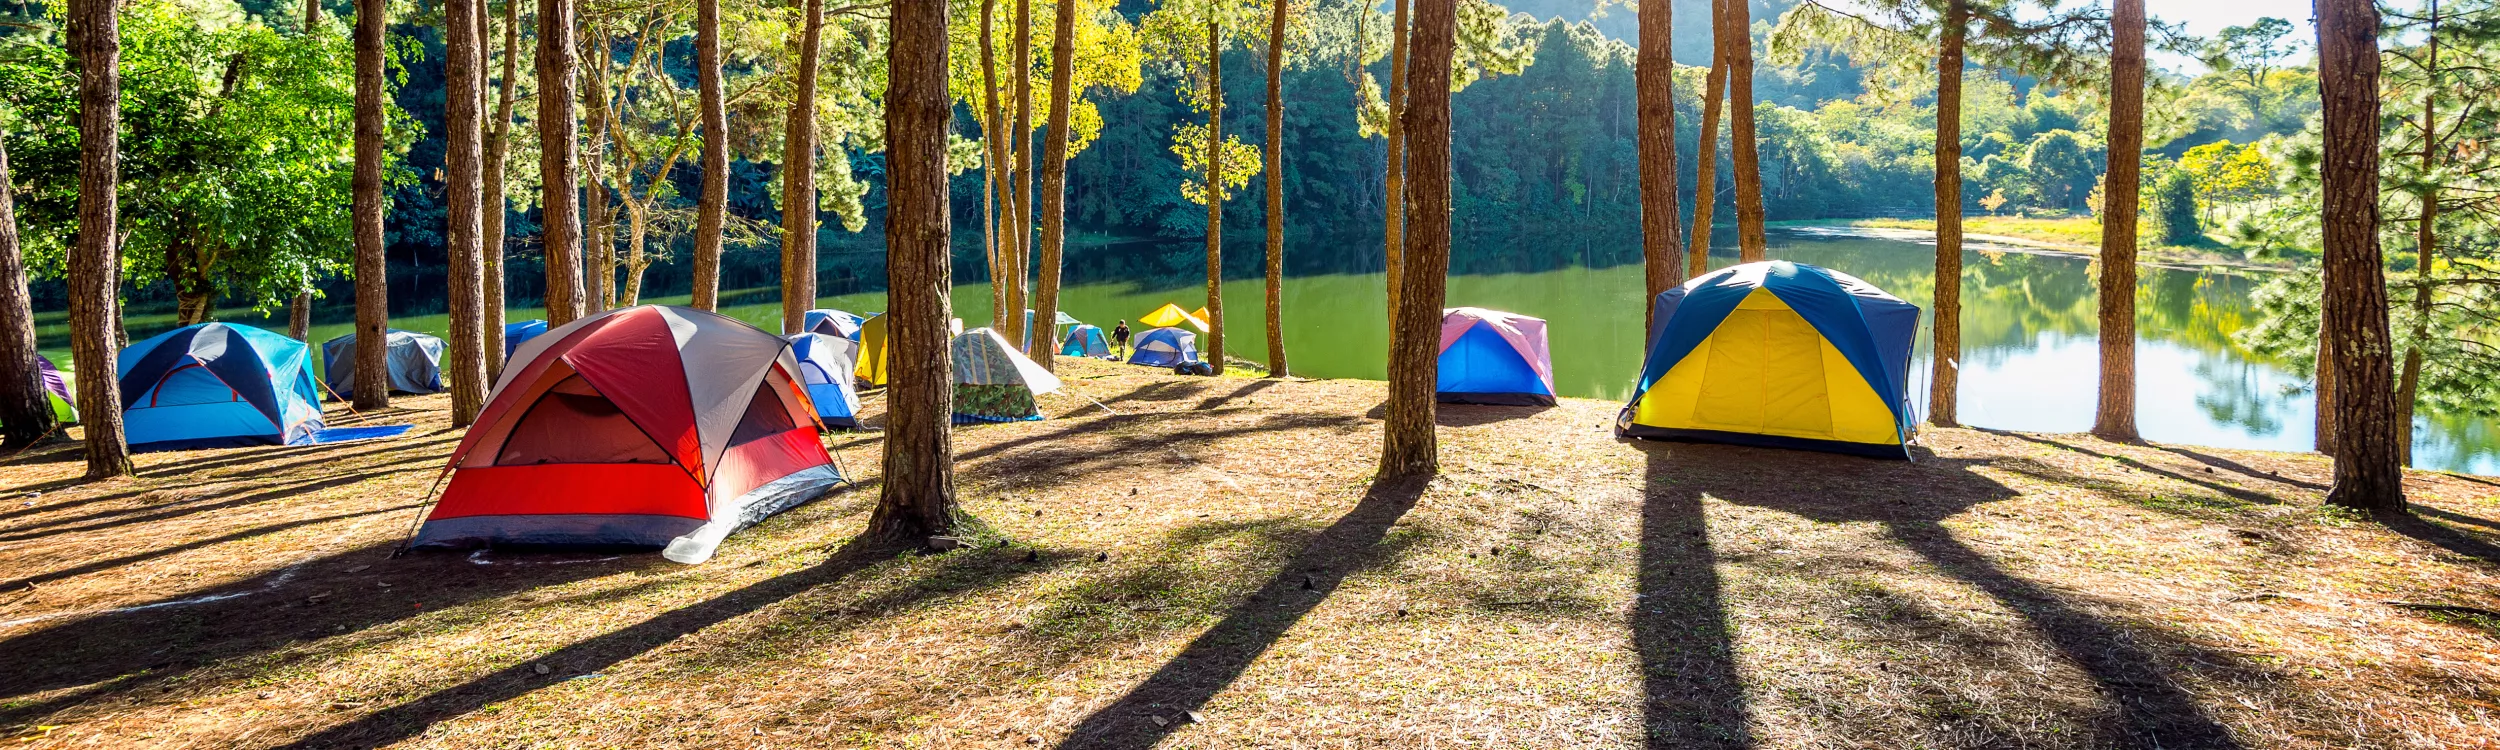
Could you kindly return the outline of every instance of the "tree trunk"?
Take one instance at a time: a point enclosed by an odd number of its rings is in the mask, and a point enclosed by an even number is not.
[[[984,239],[988,250],[990,285],[993,308],[991,328],[1004,331],[1008,317],[1007,279],[1011,274],[1007,266],[1010,249],[1011,223],[1006,215],[1008,185],[1011,180],[1009,154],[1012,139],[1002,113],[995,49],[995,0],[983,0],[980,19],[980,48],[984,97],[982,133],[985,156],[985,216],[990,222],[991,234]]]
[[[814,307],[816,297],[815,280],[816,263],[817,195],[815,180],[816,91],[823,20],[823,0],[806,0],[800,31],[792,41],[794,56],[797,60],[797,89],[787,116],[782,171],[782,329],[786,334],[802,331],[805,311]]]
[[[948,293],[951,286],[946,151],[950,107],[947,91],[947,5],[945,0],[896,0],[892,6],[885,119],[888,169],[887,265],[891,284],[889,307],[891,344],[884,472],[878,502],[866,527],[868,537],[917,542],[955,530],[961,514],[954,495],[951,436],[952,380],[947,323],[951,316]]]
[[[607,170],[607,147],[611,125],[608,82],[609,68],[613,60],[612,38],[596,22],[586,25],[591,34],[588,59],[581,66],[583,78],[579,93],[584,107],[584,126],[581,163],[585,240],[583,255],[585,275],[585,314],[595,314],[614,307],[615,249],[613,212],[603,176]]]
[[[309,343],[309,331],[311,320],[312,292],[304,291],[296,294],[292,299],[289,306],[289,337]]]
[[[1386,476],[1429,475],[1438,472],[1435,392],[1440,324],[1450,244],[1450,74],[1455,32],[1456,0],[1416,0],[1411,80],[1403,130],[1409,139],[1409,173],[1405,185],[1409,231],[1405,233],[1406,276],[1403,302],[1395,312],[1398,329],[1391,346],[1383,447],[1379,474]]]
[[[482,309],[485,299],[482,284],[482,147],[481,134],[484,84],[479,7],[487,0],[446,0],[445,127],[448,212],[449,347],[450,366],[445,374],[452,397],[452,426],[462,428],[474,422],[483,406],[488,385],[483,357]],[[387,370],[358,370],[370,378]]]
[[[27,274],[15,215],[12,179],[4,146],[0,146],[0,448],[14,450],[35,442],[55,429],[54,413],[42,381]]]
[[[388,407],[387,350],[388,321],[385,228],[387,215],[382,174],[385,147],[387,107],[391,106],[386,87],[385,67],[387,16],[387,0],[358,0],[353,44],[355,52],[354,137],[354,162],[352,179],[352,208],[356,315],[354,359],[356,370],[364,375],[355,379],[352,405],[360,411]]]
[[[176,326],[189,326],[207,321],[212,296],[205,262],[189,229],[178,228],[165,247],[163,272],[174,293],[176,303],[175,320]]]
[[[504,43],[496,119],[485,151],[483,171],[482,210],[483,286],[482,353],[490,385],[500,374],[504,360],[503,328],[506,318],[506,292],[504,272],[506,215],[505,172],[516,95],[517,67],[518,0],[507,0],[504,13]],[[480,14],[486,13],[486,3],[480,2]],[[490,27],[482,20],[481,31]]]
[[[2413,419],[2417,406],[2423,358],[2422,343],[2431,335],[2430,320],[2434,297],[2432,273],[2437,242],[2436,222],[2439,214],[2440,187],[2433,181],[2424,181],[2421,190],[2418,222],[2416,229],[2417,257],[2410,337],[2412,345],[2407,348],[2398,378],[2397,442],[2402,462],[2410,464],[2414,429]],[[2424,173],[2429,174],[2437,167],[2438,137],[2436,98],[2438,93],[2440,40],[2438,36],[2441,19],[2438,0],[2429,2],[2429,31],[2426,41],[2425,85],[2421,131],[2424,137],[2421,162]]]
[[[1689,277],[1698,277],[1708,272],[1708,259],[1716,201],[1717,149],[1722,104],[1727,75],[1727,60],[1723,50],[1714,46],[1713,61],[1705,80],[1705,91],[1702,118],[1696,152],[1696,195],[1693,219],[1688,237],[1687,272]],[[1714,13],[1713,24],[1724,20]]]
[[[1645,263],[1646,294],[1641,304],[1646,316],[1652,312],[1652,299],[1684,282],[1686,267],[1681,254],[1679,181],[1673,98],[1673,73],[1671,3],[1655,2],[1638,8],[1638,47],[1636,69],[1636,137],[1639,165],[1643,251]],[[1646,331],[1654,332],[1657,321],[1646,318]]]
[[[1208,361],[1221,373],[1225,367],[1225,333],[1222,308],[1222,259],[1221,255],[1222,209],[1227,192],[1222,180],[1223,133],[1222,129],[1223,91],[1221,58],[1222,28],[1211,19],[1208,24],[1208,63],[1209,141],[1204,178],[1207,191],[1206,261],[1207,265],[1206,301],[1207,324],[1210,328],[1207,345],[1204,350]]]
[[[1409,45],[1410,6],[1413,0],[1395,0],[1391,33],[1392,45],[1388,110],[1385,132],[1387,143],[1386,176],[1384,181],[1386,218],[1384,228],[1386,301],[1393,347],[1397,336],[1396,321],[1402,298],[1402,280],[1404,260],[1403,232],[1406,207],[1404,189],[1405,162],[1404,111],[1406,98]]]
[[[1718,40],[1727,50],[1729,125],[1739,237],[1740,259],[1743,263],[1767,260],[1765,221],[1752,84],[1754,65],[1748,0],[1727,0],[1722,4],[1730,18]]]
[[[1962,206],[1960,164],[1960,117],[1965,36],[1970,19],[1966,0],[1948,0],[1938,59],[1938,97],[1934,154],[1934,175],[1937,240],[1933,289],[1933,337],[1929,405],[1930,422],[1947,428],[1958,424],[1958,360],[1960,352],[1960,292],[1962,265]]]
[[[2104,189],[2099,289],[2100,378],[2098,408],[2094,434],[2108,441],[2135,442],[2140,440],[2135,417],[2136,306],[2138,222],[2143,136],[2143,104],[2145,81],[2145,0],[2115,0],[2111,24],[2113,37],[2107,166]]]
[[[118,282],[118,136],[120,89],[118,24],[112,0],[73,0],[69,6],[68,33],[79,72],[79,130],[80,138],[78,230],[68,257],[70,321],[75,387],[85,443],[86,478],[93,480],[129,475],[133,470],[123,431],[122,406],[117,382]]]
[[[620,295],[620,304],[628,307],[638,305],[646,270],[652,261],[646,251],[649,227],[648,219],[650,212],[648,205],[627,201],[625,206],[628,212],[629,230],[628,243],[629,253],[623,289]]]
[[[576,91],[574,27],[575,0],[538,0],[536,67],[542,191],[542,233],[547,279],[545,296],[546,322],[553,329],[583,316],[585,307],[582,262],[582,225],[578,211],[577,133],[574,110]]]
[[[1270,0],[1272,8],[1267,53],[1267,84],[1264,180],[1266,188],[1266,276],[1265,303],[1269,377],[1287,377],[1289,373],[1282,331],[1282,301],[1284,238],[1283,160],[1283,107],[1282,84],[1285,35],[1290,4],[1287,0]]]
[[[2387,293],[2378,233],[2380,16],[2372,0],[2317,0],[2315,5],[2324,129],[2323,188],[2324,278],[2323,321],[2335,385],[2334,481],[2326,499],[2329,504],[2370,511],[2403,512],[2403,465],[2397,435]]]
[[[1023,342],[1027,326],[1024,311],[1029,307],[1026,287],[1033,246],[1033,190],[1032,177],[1033,161],[1031,0],[1017,0],[1017,23],[1015,31],[1015,87],[1016,109],[1013,140],[1015,155],[1010,202],[1006,210],[1013,219],[1013,240],[1005,246],[1013,252],[1006,265],[1011,275],[1006,291],[1007,315],[1005,334],[1010,342]]]
[[[2313,375],[2314,382],[2313,405],[2314,414],[2313,431],[2314,451],[2331,456],[2336,452],[2336,384],[2333,374],[2335,356],[2330,343],[2322,304],[2318,344]]]
[[[720,0],[697,0],[697,70],[702,137],[701,184],[694,241],[692,305],[698,309],[717,310],[718,304],[720,260],[723,250],[728,182],[727,129],[721,53]]]
[[[1074,18],[1080,11],[1075,0],[1059,0],[1054,18],[1049,110],[1041,170],[1039,221],[1040,264],[1036,280],[1034,327],[1054,335],[1034,334],[1026,354],[1046,370],[1055,369],[1055,357],[1061,344],[1056,335],[1064,236],[1066,163],[1070,136],[1069,110],[1073,104]]]

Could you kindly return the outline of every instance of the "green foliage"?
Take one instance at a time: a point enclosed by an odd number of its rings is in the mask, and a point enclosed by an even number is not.
[[[1180,190],[1185,201],[1205,206],[1210,197],[1204,181],[1209,153],[1208,130],[1204,123],[1176,125],[1171,151],[1180,158],[1183,173],[1187,176],[1181,181]],[[1243,142],[1237,137],[1227,135],[1223,144],[1220,185],[1213,198],[1219,201],[1227,199],[1261,171],[1262,163],[1259,149]]]
[[[2154,207],[2152,225],[2158,228],[2158,236],[2160,244],[2178,246],[2192,246],[2206,243],[2200,220],[2195,177],[2183,167],[2161,171],[2153,185],[2150,198]]]

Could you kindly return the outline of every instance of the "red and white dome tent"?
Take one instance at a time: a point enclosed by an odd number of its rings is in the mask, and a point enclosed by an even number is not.
[[[679,307],[635,306],[586,317],[522,344],[446,467],[452,480],[410,541],[410,546],[657,547],[673,562],[705,561],[727,535],[785,509],[816,498],[844,479],[818,438],[819,424],[786,340],[719,314]]]

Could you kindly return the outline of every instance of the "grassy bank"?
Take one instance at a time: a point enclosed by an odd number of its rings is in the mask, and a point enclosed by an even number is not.
[[[1977,241],[2010,244],[2088,255],[2098,255],[2102,229],[2100,223],[2092,217],[2038,218],[1991,216],[1973,216],[1964,218],[1965,238]],[[2217,242],[2200,246],[2144,245],[2138,249],[2143,262],[2197,266],[2212,265],[2267,267],[2292,267],[2292,262],[2279,259],[2252,259],[2244,249]],[[1801,226],[1843,226],[1928,233],[1936,231],[1934,219],[1870,219],[1836,220],[1796,223]]]
[[[1374,482],[1381,383],[1176,377],[1143,368],[1062,360],[1073,394],[1044,397],[1050,421],[958,429],[958,481],[967,505],[1007,546],[896,556],[851,548],[878,487],[874,433],[829,438],[859,483],[733,536],[710,563],[679,567],[650,554],[390,553],[456,440],[437,396],[337,422],[416,422],[410,438],[365,444],[141,455],[139,478],[81,485],[73,448],[45,447],[0,465],[0,645],[0,736],[27,746],[410,747],[1826,747],[2478,747],[2500,738],[2500,621],[2474,613],[2500,608],[2500,483],[2426,473],[2411,477],[2425,519],[2384,526],[2319,507],[2327,465],[2315,456],[2105,443],[2082,437],[1936,429],[1914,464],[1724,446],[1618,442],[1608,434],[1616,404],[1569,399],[1556,408],[1448,407],[1442,412],[1445,476],[1428,483]]]

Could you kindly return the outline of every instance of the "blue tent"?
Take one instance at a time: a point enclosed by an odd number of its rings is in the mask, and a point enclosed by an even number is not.
[[[506,361],[510,360],[523,343],[545,333],[549,329],[545,320],[530,320],[513,323],[509,323],[504,326],[504,344]]]
[[[1907,394],[1908,370],[1921,310],[1853,276],[1805,264],[1771,261],[1735,265],[1658,294],[1652,314],[1657,324],[1634,395],[1618,419],[1618,434],[1631,437],[1697,440],[1903,458],[1915,423]]]
[[[314,434],[324,428],[308,345],[255,327],[222,323],[207,323],[183,327],[134,344],[119,354],[118,383],[124,409],[127,438],[133,450],[172,450],[250,445],[293,445],[314,442]]]
[[[829,428],[858,428],[859,399],[854,388],[855,358],[860,346],[855,342],[824,333],[806,332],[785,337],[791,344],[792,352],[798,362],[802,384],[814,404],[817,416]]]
[[[1200,357],[1194,344],[1196,335],[1178,328],[1164,327],[1147,331],[1136,337],[1128,363],[1160,367],[1172,367],[1187,362],[1196,362]]]
[[[1534,406],[1551,406],[1556,403],[1552,379],[1552,367],[1545,320],[1527,316],[1472,307],[1445,310],[1441,331],[1441,348],[1437,368],[1436,397],[1439,402]]]
[[[1078,324],[1065,338],[1060,355],[1065,356],[1074,356],[1096,358],[1111,358],[1106,336],[1100,327],[1088,324]]]
[[[1059,333],[1063,326],[1081,325],[1082,321],[1074,318],[1063,310],[1055,311],[1052,338],[1060,338]],[[1024,346],[1029,349],[1034,330],[1035,311],[1027,307],[1024,311]]]
[[[861,325],[865,320],[862,316],[836,309],[811,309],[803,313],[801,332],[821,333],[840,337],[855,341],[859,340]]]

